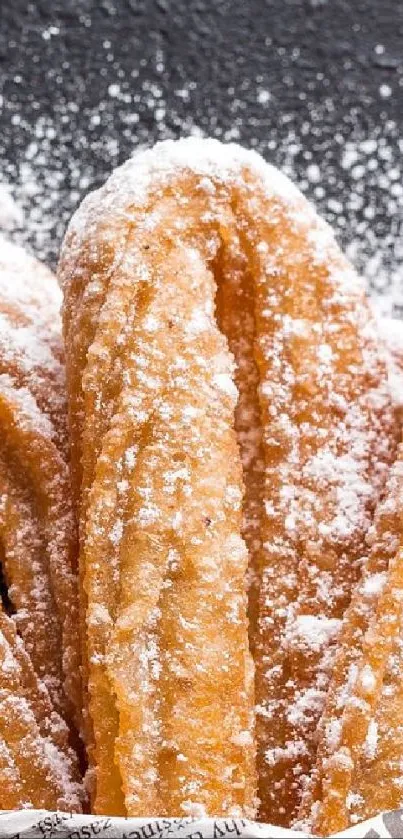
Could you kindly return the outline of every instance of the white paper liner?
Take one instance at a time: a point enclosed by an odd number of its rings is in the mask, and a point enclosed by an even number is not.
[[[236,839],[304,839],[308,839],[308,834],[242,819],[180,818],[127,818],[85,816],[36,810],[0,811],[0,839],[37,839],[38,837],[64,839],[119,839]],[[334,835],[348,839],[403,839],[403,810],[385,813]]]

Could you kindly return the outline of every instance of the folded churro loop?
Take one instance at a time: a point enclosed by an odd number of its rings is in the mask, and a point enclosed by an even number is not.
[[[104,812],[121,810],[120,781],[128,814],[156,813],[248,811],[252,800],[249,672],[243,603],[244,539],[250,556],[252,643],[256,665],[258,763],[262,820],[288,824],[298,805],[303,778],[315,761],[316,731],[328,685],[339,624],[358,576],[366,532],[396,446],[397,432],[376,335],[359,280],[340,253],[328,228],[290,182],[256,155],[234,146],[191,139],[177,143],[167,142],[138,155],[113,174],[102,190],[87,198],[71,223],[63,248],[59,273],[65,289],[64,315],[76,499],[80,514],[80,573],[85,587],[82,616],[93,740],[90,744],[98,782],[94,809]],[[218,741],[214,725],[227,714],[229,722]],[[243,525],[239,517],[244,484]]]
[[[371,549],[364,566],[362,580],[355,592],[344,619],[331,685],[320,729],[320,743],[317,762],[302,802],[301,813],[302,827],[311,827],[321,835],[329,835],[344,829],[350,824],[370,817],[378,812],[399,807],[402,800],[402,771],[401,767],[403,694],[400,665],[402,657],[403,624],[402,617],[403,583],[402,524],[401,516],[403,496],[403,465],[402,452],[391,473],[385,498],[378,508],[371,536]]]
[[[1,433],[0,478],[1,487],[0,528],[5,575],[19,630],[32,658],[38,677],[44,680],[57,710],[69,719],[73,714],[78,724],[80,719],[81,698],[77,619],[76,542],[67,459],[67,412],[59,314],[61,295],[54,277],[50,272],[18,248],[2,240],[0,262],[0,425]]]

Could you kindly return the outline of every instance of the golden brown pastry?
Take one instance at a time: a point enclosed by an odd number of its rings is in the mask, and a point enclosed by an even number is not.
[[[77,756],[69,744],[69,732],[65,723],[53,707],[44,683],[39,681],[21,639],[17,636],[15,622],[0,610],[0,810],[31,808],[81,812],[84,798]]]
[[[317,728],[328,686],[339,627],[358,576],[366,532],[396,446],[397,431],[386,382],[385,368],[361,283],[340,252],[327,227],[290,181],[251,152],[209,140],[168,141],[135,156],[84,202],[71,223],[62,252],[59,275],[65,290],[64,320],[70,404],[75,494],[80,520],[81,627],[85,650],[89,747],[96,780],[94,811],[159,814],[251,812],[254,803],[252,705],[244,597],[245,543],[249,554],[251,642],[256,667],[257,735],[260,819],[287,825],[297,811],[303,780],[315,761]]]
[[[402,537],[403,463],[401,450],[400,457],[392,469],[385,497],[378,509],[370,536],[370,552],[364,565],[362,578],[344,618],[332,680],[320,729],[320,742],[317,762],[303,798],[300,827],[312,829],[320,835],[330,835],[380,812],[401,807],[403,802],[402,771],[403,737],[403,616],[402,612],[403,590],[403,542]]]
[[[61,295],[55,278],[44,266],[4,239],[0,239],[0,545],[2,606],[0,614],[0,809],[30,807],[81,811],[83,796],[78,760],[70,744],[72,734],[65,721],[80,720],[81,695],[77,618],[76,544],[68,466],[66,418],[67,412],[59,311]]]
[[[51,272],[16,246],[3,239],[0,243],[0,536],[3,571],[17,626],[38,676],[45,683],[57,710],[65,716],[79,721],[81,714],[79,639],[77,623],[76,536],[72,510],[67,448],[67,412],[60,318],[61,293]]]

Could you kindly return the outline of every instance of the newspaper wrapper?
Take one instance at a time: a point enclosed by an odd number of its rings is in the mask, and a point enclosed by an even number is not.
[[[258,823],[242,819],[220,818],[126,818],[87,816],[50,812],[42,810],[26,810],[24,811],[0,811],[0,839],[54,839],[113,839],[287,839],[308,839],[309,834],[288,830],[270,825]],[[348,839],[403,839],[403,810],[385,813],[334,835]]]

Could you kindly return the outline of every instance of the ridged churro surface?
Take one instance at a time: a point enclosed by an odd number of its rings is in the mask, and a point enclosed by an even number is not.
[[[213,141],[191,139],[164,143],[139,154],[114,173],[102,189],[87,198],[71,222],[62,251],[60,277],[65,291],[64,320],[71,418],[74,487],[80,522],[81,623],[85,660],[87,734],[95,778],[95,811],[161,814],[251,812],[254,788],[251,671],[247,644],[244,575],[249,554],[251,645],[255,660],[256,726],[261,820],[287,825],[297,811],[303,782],[315,760],[317,727],[329,682],[340,623],[358,577],[366,532],[396,446],[397,434],[378,340],[359,279],[341,254],[330,231],[296,188],[254,153]]]

